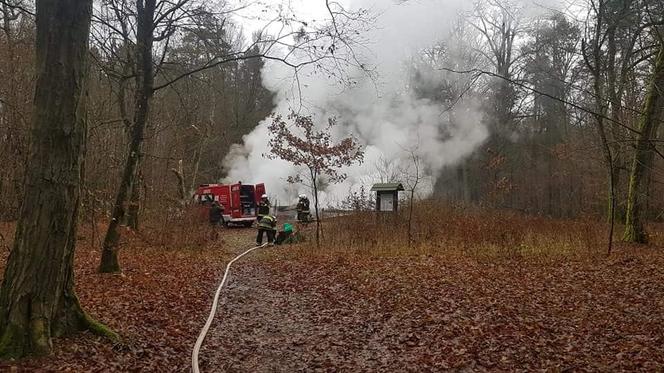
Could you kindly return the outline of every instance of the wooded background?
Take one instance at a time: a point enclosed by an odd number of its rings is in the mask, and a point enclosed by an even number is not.
[[[657,0],[581,0],[564,12],[552,11],[529,18],[514,1],[478,0],[470,13],[460,14],[451,38],[423,51],[412,65],[411,84],[420,96],[452,107],[461,95],[478,99],[491,137],[469,158],[445,171],[436,179],[434,196],[457,202],[512,209],[554,217],[607,216],[611,202],[608,196],[612,179],[616,219],[623,222],[627,212],[630,177],[643,180],[635,185],[644,203],[644,216],[653,221],[664,218],[664,202],[660,123],[663,119],[661,98],[654,97],[650,110],[645,103],[648,93],[659,93],[656,65],[662,44],[662,2]],[[266,34],[247,35],[232,21],[233,9],[222,3],[153,1],[156,15],[150,18],[152,86],[148,92],[139,80],[140,13],[126,0],[106,0],[95,5],[91,37],[88,146],[82,214],[111,215],[117,191],[122,182],[137,117],[137,96],[147,93],[150,104],[135,172],[132,177],[126,210],[136,209],[145,220],[177,208],[198,183],[216,182],[226,175],[222,162],[231,144],[236,143],[273,110],[273,94],[262,85],[261,69],[265,63]],[[16,220],[22,198],[34,83],[34,21],[31,2],[19,0],[1,1],[0,71],[0,220]],[[641,150],[651,156],[638,162],[644,172],[633,174],[639,134],[643,134]],[[651,126],[643,130],[648,109]]]

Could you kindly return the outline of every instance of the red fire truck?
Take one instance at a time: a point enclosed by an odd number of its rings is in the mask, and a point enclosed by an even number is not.
[[[250,227],[256,219],[257,215],[257,207],[262,195],[266,192],[264,184],[243,184],[239,182],[235,184],[202,184],[198,187],[194,196],[195,201],[204,208],[205,217],[210,206],[213,201],[217,201],[224,209],[224,222],[227,224],[235,224]]]

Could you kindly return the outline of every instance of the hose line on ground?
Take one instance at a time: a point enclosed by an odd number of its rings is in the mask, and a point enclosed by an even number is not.
[[[207,334],[216,313],[219,297],[222,289],[227,279],[231,265],[240,258],[254,250],[267,246],[269,244],[266,243],[261,245],[250,248],[234,258],[228,263],[223,277],[215,293],[210,313],[205,324],[202,329],[197,339],[192,352],[192,369],[193,373],[200,373],[198,359],[199,352],[203,342]]]

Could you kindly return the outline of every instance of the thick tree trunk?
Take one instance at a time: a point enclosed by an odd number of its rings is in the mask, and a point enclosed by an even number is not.
[[[78,210],[81,190],[86,134],[85,84],[89,29],[92,9],[92,0],[36,0],[37,22],[36,59],[37,75],[31,143],[24,196],[14,244],[8,260],[0,294],[0,357],[14,358],[33,353],[44,354],[52,350],[52,337],[85,329],[89,329],[116,337],[113,333],[91,320],[82,310],[75,294],[73,266]]]
[[[132,125],[129,152],[125,165],[121,182],[116,197],[111,219],[102,247],[102,253],[99,271],[103,273],[120,272],[120,267],[118,257],[119,242],[120,236],[119,226],[125,215],[125,207],[139,162],[141,146],[148,117],[150,100],[152,96],[154,79],[153,74],[153,64],[152,47],[154,38],[153,33],[153,28],[155,8],[155,0],[137,0],[137,16],[138,24],[137,28],[136,63],[136,90],[134,110],[134,119]]]
[[[664,47],[658,54],[654,73],[648,91],[645,103],[644,113],[642,117],[636,142],[636,146],[630,174],[625,229],[623,240],[629,242],[644,243],[648,241],[644,226],[644,208],[648,199],[648,179],[653,166],[654,150],[655,146],[652,141],[656,137],[660,121],[664,116]]]

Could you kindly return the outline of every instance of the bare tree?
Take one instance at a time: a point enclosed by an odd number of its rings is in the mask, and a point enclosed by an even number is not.
[[[144,136],[145,128],[148,118],[150,100],[154,92],[153,53],[153,45],[156,38],[168,38],[170,33],[175,31],[167,28],[161,31],[162,35],[156,37],[154,32],[158,30],[155,20],[157,4],[155,0],[137,0],[136,5],[136,23],[135,68],[135,91],[133,120],[130,127],[130,143],[127,157],[111,218],[102,247],[102,254],[99,268],[99,272],[119,272],[120,268],[117,253],[120,236],[118,228],[126,213],[125,206],[128,196],[136,182],[141,148]],[[170,8],[159,17],[169,17],[176,9]]]
[[[311,116],[305,116],[292,112],[286,119],[277,114],[268,128],[274,136],[269,142],[271,154],[264,155],[272,159],[283,159],[295,165],[304,167],[307,171],[306,182],[310,186],[313,193],[316,219],[316,245],[320,248],[321,221],[319,211],[319,201],[320,177],[325,176],[329,182],[334,183],[346,180],[347,174],[340,172],[341,168],[351,166],[354,162],[362,163],[364,153],[356,141],[351,137],[344,138],[335,143],[331,135],[331,129],[337,123],[333,117],[329,119],[326,127],[322,129],[317,129]],[[290,182],[304,182],[300,175],[289,177]]]
[[[516,52],[515,41],[518,35],[523,32],[522,22],[519,5],[512,1],[487,0],[476,4],[474,13],[468,22],[478,31],[484,42],[483,47],[476,50],[492,64],[495,73],[507,79],[513,79],[517,62],[520,57]],[[508,126],[513,119],[513,109],[516,99],[513,87],[504,80],[497,79],[493,83],[493,87],[495,99],[489,115],[496,129]]]
[[[622,95],[627,77],[631,70],[646,60],[652,46],[646,45],[639,47],[637,43],[642,36],[642,31],[653,25],[649,22],[644,22],[644,18],[638,11],[645,1],[632,0],[618,3],[604,0],[591,0],[589,10],[592,14],[591,22],[586,25],[586,36],[582,42],[581,50],[586,69],[590,72],[592,85],[593,115],[599,137],[608,178],[609,191],[608,196],[608,219],[610,224],[609,235],[609,254],[612,246],[614,222],[617,214],[618,200],[621,196],[620,189],[620,173],[623,156],[622,139],[621,131],[639,132],[622,123]],[[618,40],[625,34],[629,35],[621,51],[618,47]],[[622,63],[618,63],[618,56],[622,56]],[[635,24],[636,30],[630,30]],[[642,54],[637,54],[637,50]]]
[[[656,145],[652,140],[656,137],[661,119],[664,115],[664,47],[662,47],[658,55],[653,76],[648,89],[648,93],[644,107],[644,112],[639,129],[640,133],[637,135],[635,151],[630,175],[625,228],[623,239],[628,242],[644,243],[648,240],[644,226],[644,216],[645,205],[648,198],[648,190],[647,186],[653,165],[653,160],[656,150]]]
[[[408,148],[401,147],[407,155],[409,166],[405,167],[403,175],[409,200],[407,230],[408,242],[409,247],[412,247],[414,239],[413,238],[413,216],[416,194],[421,183],[425,176],[422,167],[422,161],[417,149],[419,145]]]

